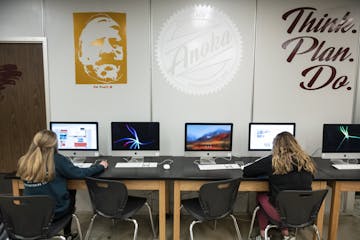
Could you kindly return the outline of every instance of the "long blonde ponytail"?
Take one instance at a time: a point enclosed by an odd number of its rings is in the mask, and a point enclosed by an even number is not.
[[[50,181],[54,179],[55,175],[54,153],[57,147],[57,138],[55,133],[51,131],[47,130],[42,130],[35,134],[32,142],[29,147],[27,153],[20,158],[18,162],[18,166],[17,175],[23,180],[36,183]]]

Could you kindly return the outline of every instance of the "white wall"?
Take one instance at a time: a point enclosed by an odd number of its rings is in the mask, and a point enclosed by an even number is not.
[[[322,130],[322,123],[351,123],[354,104],[354,95],[357,91],[356,86],[358,66],[359,10],[359,2],[351,0],[345,1],[296,1],[262,0],[258,2],[255,66],[254,93],[254,121],[266,122],[271,121],[287,121],[296,122],[296,136],[299,141],[309,153],[314,153],[318,156],[321,152]],[[326,13],[327,16],[323,22],[330,18],[336,18],[341,19],[348,11],[355,25],[352,30],[357,31],[337,32],[322,32],[299,30],[301,25],[311,11],[307,9],[291,33],[287,32],[298,13],[291,14],[285,20],[281,18],[287,11],[301,7],[310,7],[315,8],[310,18],[315,19],[317,25]],[[347,75],[349,84],[338,89],[333,89],[331,84],[316,90],[301,89],[300,83],[305,81],[306,87],[315,72],[308,73],[305,77],[300,73],[311,66],[324,65],[333,66],[336,70],[336,78]],[[318,56],[323,53],[327,55],[331,50],[327,48],[334,48],[336,52],[341,48],[350,48],[351,56],[343,61],[338,59],[329,61],[318,59],[311,59],[318,50]],[[300,48],[299,52],[307,52],[303,54],[297,54],[289,63],[287,59],[298,42],[290,43],[286,49],[282,48],[282,43],[297,37],[302,37],[304,41]],[[328,67],[325,68],[311,88],[319,87],[329,79]],[[318,46],[324,41],[324,47],[308,50],[313,43],[308,37],[316,38],[319,42]],[[352,57],[355,61],[349,61]]]
[[[71,120],[75,121],[88,120],[98,121],[100,126],[100,137],[101,153],[108,154],[110,145],[110,121],[160,121],[161,129],[161,154],[183,155],[184,122],[190,121],[221,122],[234,122],[234,153],[242,156],[251,154],[247,151],[248,122],[253,121],[292,121],[297,123],[297,137],[309,153],[315,152],[321,144],[321,125],[325,122],[359,122],[359,100],[354,99],[360,89],[358,84],[359,58],[358,50],[359,42],[359,2],[355,0],[342,1],[338,0],[297,1],[263,0],[254,1],[248,0],[169,1],[161,0],[125,0],[111,1],[79,0],[75,1],[25,0],[2,0],[0,4],[0,38],[25,37],[46,37],[48,42],[50,114],[48,120]],[[160,71],[155,54],[155,45],[161,29],[169,18],[182,9],[197,4],[210,5],[227,16],[234,23],[241,34],[243,43],[243,57],[235,77],[220,90],[204,95],[191,95],[178,90],[169,84]],[[281,44],[291,37],[286,32],[289,22],[281,20],[281,15],[286,11],[297,6],[312,6],[318,9],[320,14],[328,13],[332,16],[342,17],[346,11],[351,11],[357,32],[350,34],[314,34],[320,39],[325,39],[329,45],[338,47],[342,45],[350,47],[355,61],[332,62],[341,75],[348,75],[353,90],[324,88],[316,91],[307,91],[300,88],[298,84],[303,80],[300,73],[303,69],[314,64],[309,61],[309,56],[304,55],[296,57],[292,63],[285,62],[290,50],[281,48]],[[128,79],[128,84],[114,86],[110,89],[75,84],[73,31],[72,12],[98,12],[111,11],[127,13]]]
[[[43,23],[42,25],[43,7],[42,0],[17,0],[13,1],[9,0],[2,0],[0,3],[0,38],[27,37],[43,37]]]

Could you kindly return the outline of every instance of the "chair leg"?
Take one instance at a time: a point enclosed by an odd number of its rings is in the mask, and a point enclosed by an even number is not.
[[[251,236],[253,229],[256,216],[257,213],[260,208],[258,205],[255,209],[254,209],[252,218],[250,227],[248,236],[248,240],[252,239],[251,238]]]
[[[75,219],[76,224],[79,236],[79,239],[82,240],[83,240],[83,237],[80,224],[78,217],[74,214],[72,214],[73,219]]]
[[[243,240],[242,239],[239,228],[237,222],[237,221],[234,215],[232,214],[230,214],[230,215],[233,220],[234,224],[237,234],[239,240]]]
[[[214,220],[214,223],[213,230],[216,231],[217,225],[217,220]]]
[[[157,236],[155,229],[153,220],[152,215],[152,213],[150,205],[146,202],[145,205],[147,206],[149,214],[151,225],[153,233],[154,238],[158,237]]]
[[[201,223],[203,221],[196,221],[194,220],[190,225],[189,232],[190,230],[190,240],[193,240],[193,226],[198,223]]]
[[[318,240],[322,240],[321,239],[317,226],[314,224],[313,226],[314,230],[316,233]]]
[[[90,236],[90,232],[91,233],[94,221],[97,215],[98,214],[94,214],[92,218],[91,219],[90,223],[85,236],[85,240],[88,240]]]
[[[275,225],[267,225],[267,227],[265,229],[265,240],[270,240],[270,239],[268,235],[268,231],[272,228],[276,228],[279,226]]]
[[[136,240],[137,238],[138,228],[138,224],[136,220],[134,219],[133,219],[128,218],[124,220],[128,221],[133,222],[135,227],[134,232],[133,240]]]

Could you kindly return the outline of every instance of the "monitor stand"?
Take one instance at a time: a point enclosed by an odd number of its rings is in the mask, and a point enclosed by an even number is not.
[[[358,164],[359,162],[360,161],[356,158],[352,158],[354,159],[344,159],[345,162],[349,164]]]
[[[132,156],[128,162],[132,162],[133,163],[138,162],[142,163],[140,162],[144,162],[144,157],[136,156],[135,158],[133,155],[133,158]]]
[[[207,157],[200,157],[200,164],[203,165],[212,165],[216,164],[215,158],[213,157],[205,156]]]
[[[354,158],[355,159],[351,159],[345,158],[347,159],[331,159],[331,163],[334,164],[358,164],[360,163],[358,159]]]

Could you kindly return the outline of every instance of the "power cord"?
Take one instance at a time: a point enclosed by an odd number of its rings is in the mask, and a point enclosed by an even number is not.
[[[192,162],[196,165],[200,165],[200,161],[201,160],[197,159]]]
[[[161,162],[157,164],[159,165],[166,164],[166,163],[170,165],[173,164],[173,160],[171,159],[165,159]]]

